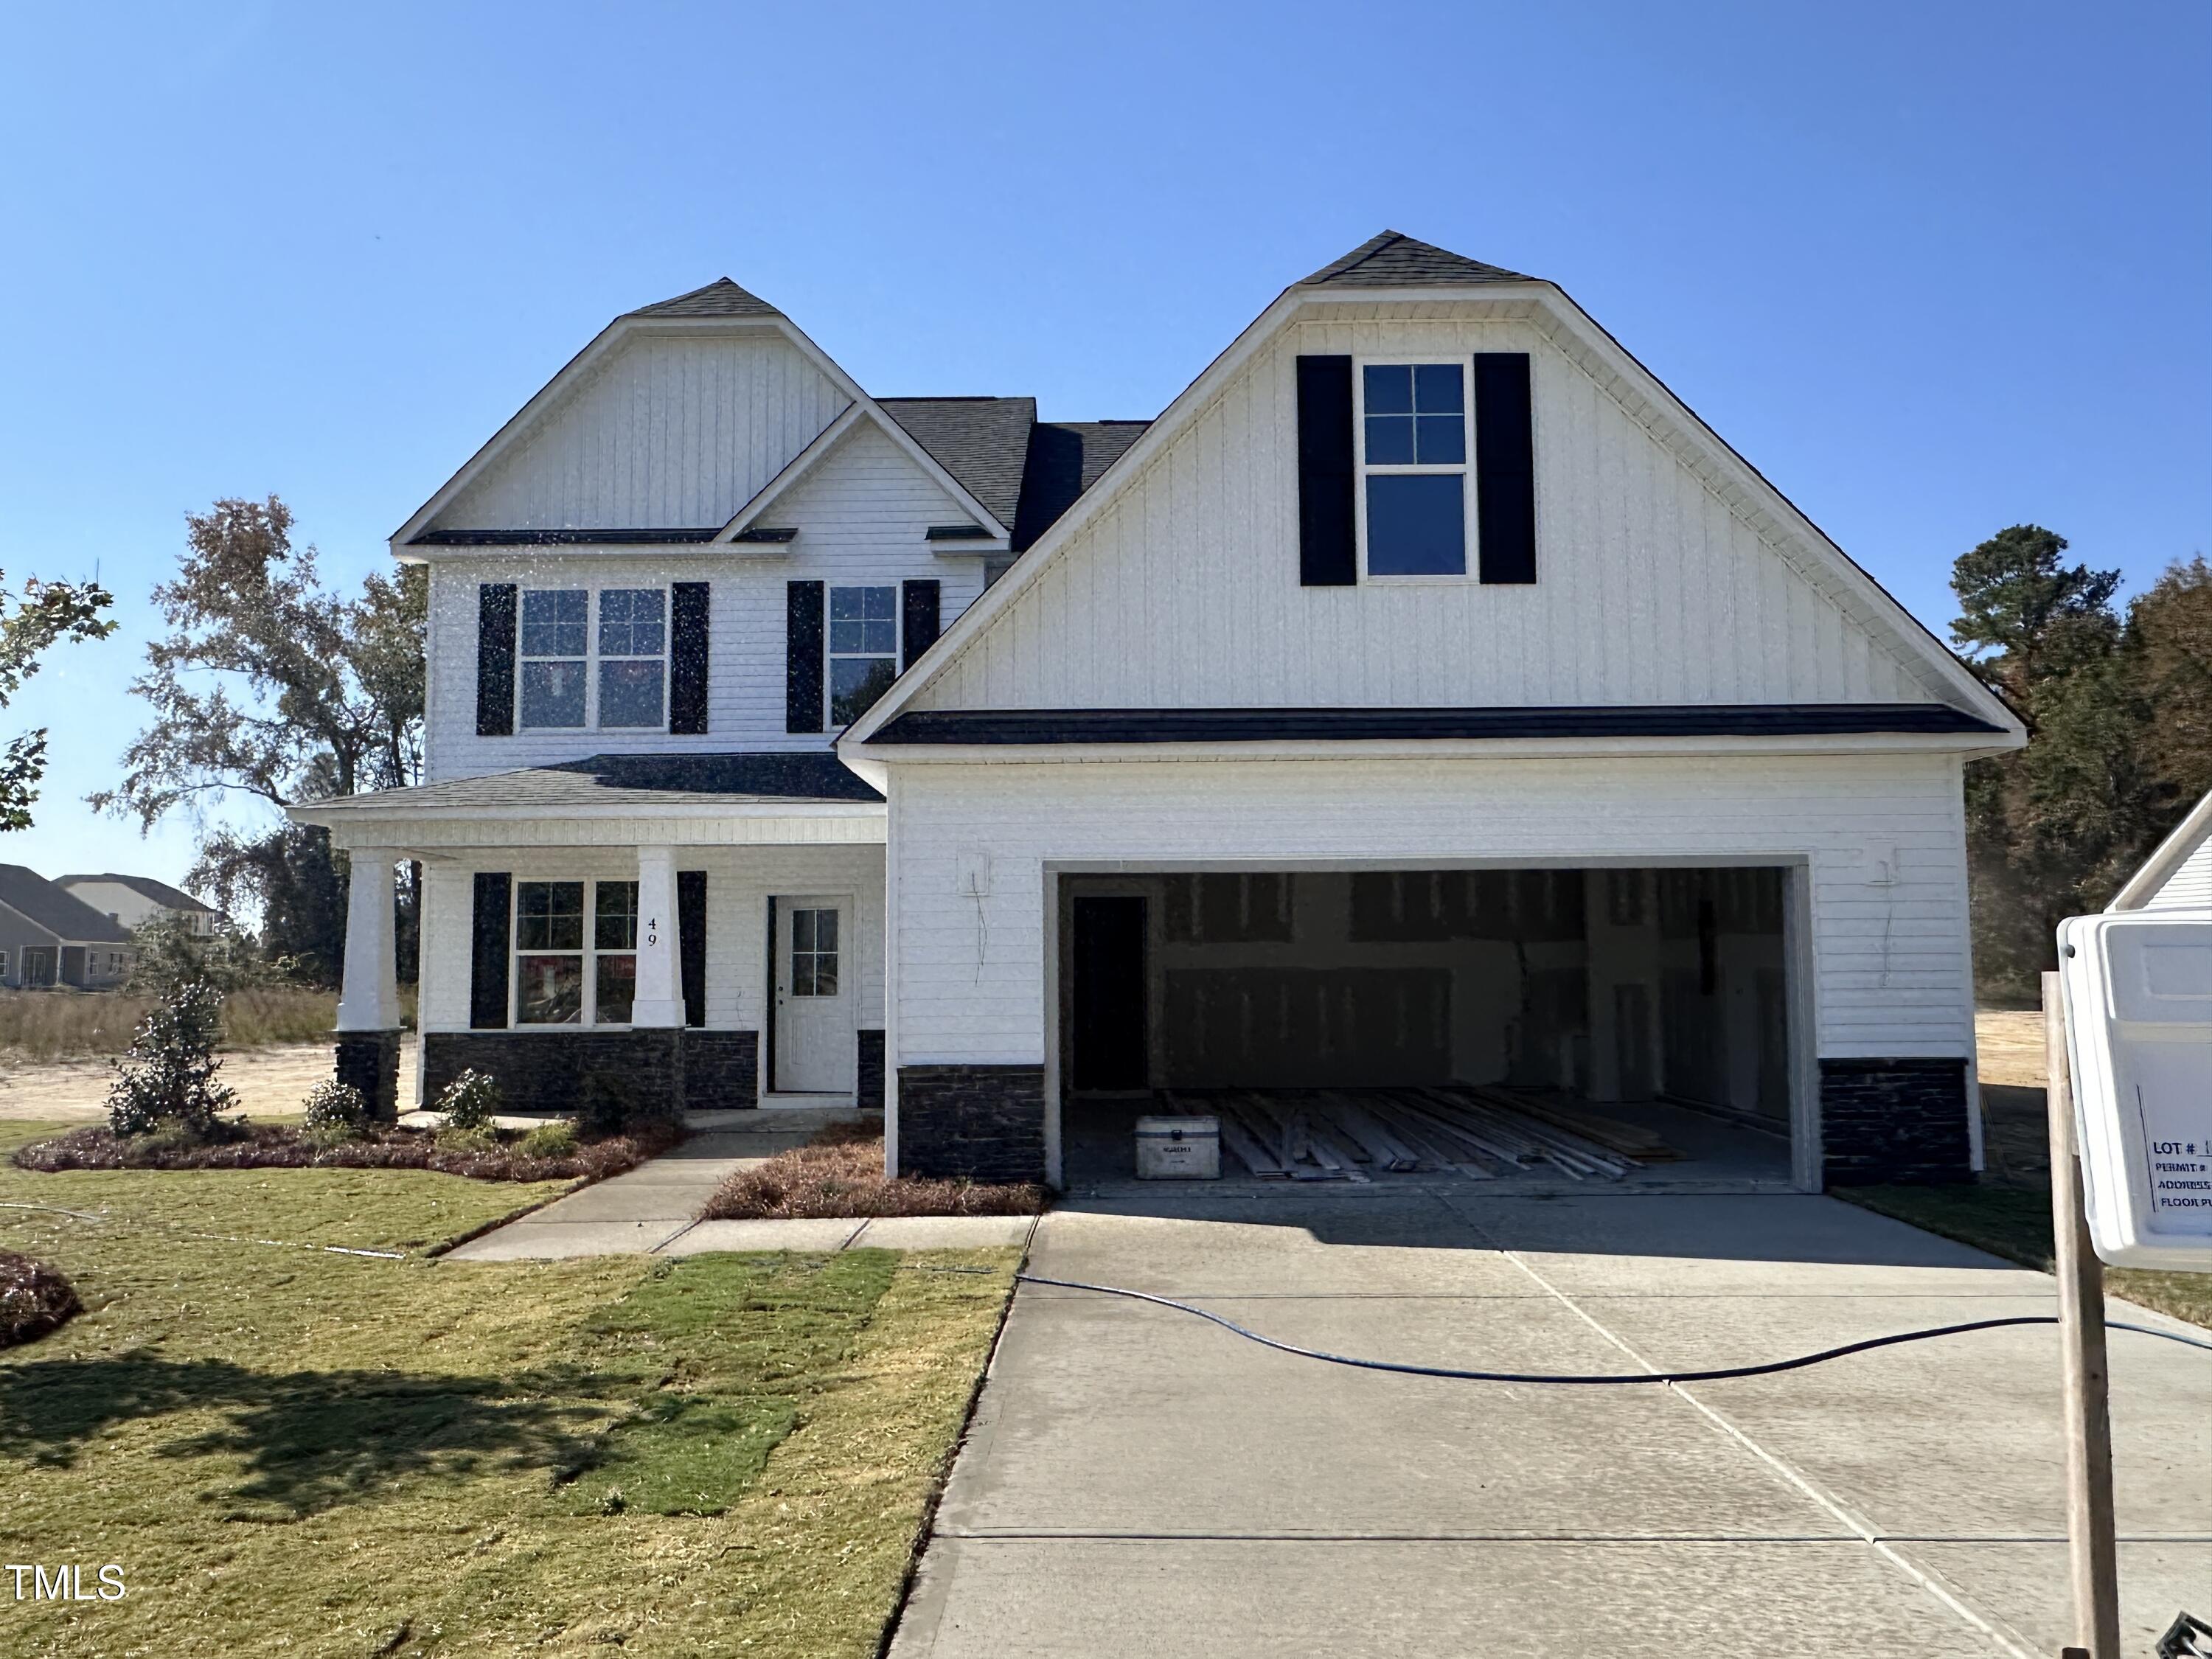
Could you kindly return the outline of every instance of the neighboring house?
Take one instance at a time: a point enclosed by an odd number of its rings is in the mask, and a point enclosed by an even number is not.
[[[128,975],[131,959],[129,931],[27,866],[0,864],[0,987],[14,989],[64,988],[106,988],[120,983]]]
[[[2024,742],[2022,726],[1958,660],[1554,285],[1386,234],[1288,289],[1153,422],[1040,423],[1028,398],[873,399],[775,309],[726,281],[617,319],[398,532],[394,553],[431,568],[426,783],[294,810],[354,853],[341,1071],[388,1091],[397,1048],[389,869],[423,860],[421,1075],[431,1091],[466,1065],[495,1073],[519,1104],[568,1107],[594,1075],[704,1106],[795,1095],[884,1102],[890,1160],[902,1171],[1062,1177],[1066,1140],[1095,1096],[1175,1086],[1515,1081],[1610,1100],[1685,1097],[1788,1133],[1796,1182],[1963,1175],[1978,1159],[1961,765]]]
[[[173,886],[149,878],[110,872],[100,874],[73,874],[60,878],[55,884],[131,931],[158,915],[173,913],[185,917],[190,933],[202,939],[214,935],[220,914],[216,908]]]
[[[2206,794],[2120,890],[2107,908],[2116,910],[2185,908],[2212,910],[2212,793]]]

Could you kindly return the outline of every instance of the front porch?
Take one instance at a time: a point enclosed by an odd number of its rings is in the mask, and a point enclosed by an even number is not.
[[[883,807],[873,793],[828,756],[617,757],[319,804],[294,816],[325,825],[352,861],[343,991],[337,1017],[337,1074],[368,1093],[383,1115],[432,1104],[452,1079],[471,1068],[496,1080],[510,1112],[609,1116],[749,1110],[764,1103],[848,1108],[883,1103]],[[412,1100],[399,1099],[393,868],[403,859],[422,864],[418,1083]]]

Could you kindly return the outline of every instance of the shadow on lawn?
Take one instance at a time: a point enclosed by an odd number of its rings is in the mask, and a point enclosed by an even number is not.
[[[181,1412],[214,1410],[226,1414],[224,1425],[166,1444],[155,1455],[170,1460],[217,1456],[238,1460],[245,1479],[202,1493],[203,1501],[248,1500],[308,1515],[412,1477],[464,1477],[485,1470],[540,1469],[563,1480],[590,1464],[611,1408],[617,1411],[636,1379],[601,1378],[582,1371],[513,1376],[422,1376],[379,1370],[307,1371],[270,1376],[216,1358],[177,1363],[149,1354],[47,1362],[0,1369],[0,1455],[58,1468],[72,1467],[85,1443],[114,1425]]]

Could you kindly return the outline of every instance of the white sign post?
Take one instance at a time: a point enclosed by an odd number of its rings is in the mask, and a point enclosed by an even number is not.
[[[2044,975],[2055,1254],[2059,1287],[2068,1454],[2069,1564],[2079,1646],[2065,1650],[2069,1659],[2120,1659],[2102,1264],[2212,1272],[2212,911],[2126,911],[2067,919],[2058,928],[2060,972]]]

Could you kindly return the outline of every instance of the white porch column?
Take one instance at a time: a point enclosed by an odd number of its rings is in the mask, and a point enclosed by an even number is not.
[[[394,848],[356,848],[351,849],[342,994],[337,1011],[336,1029],[341,1032],[389,1031],[400,1027],[400,1012],[396,981],[394,866],[399,855]]]
[[[682,1027],[685,1020],[682,992],[674,848],[665,846],[644,846],[638,848],[639,884],[635,988],[631,1022],[633,1027]]]

